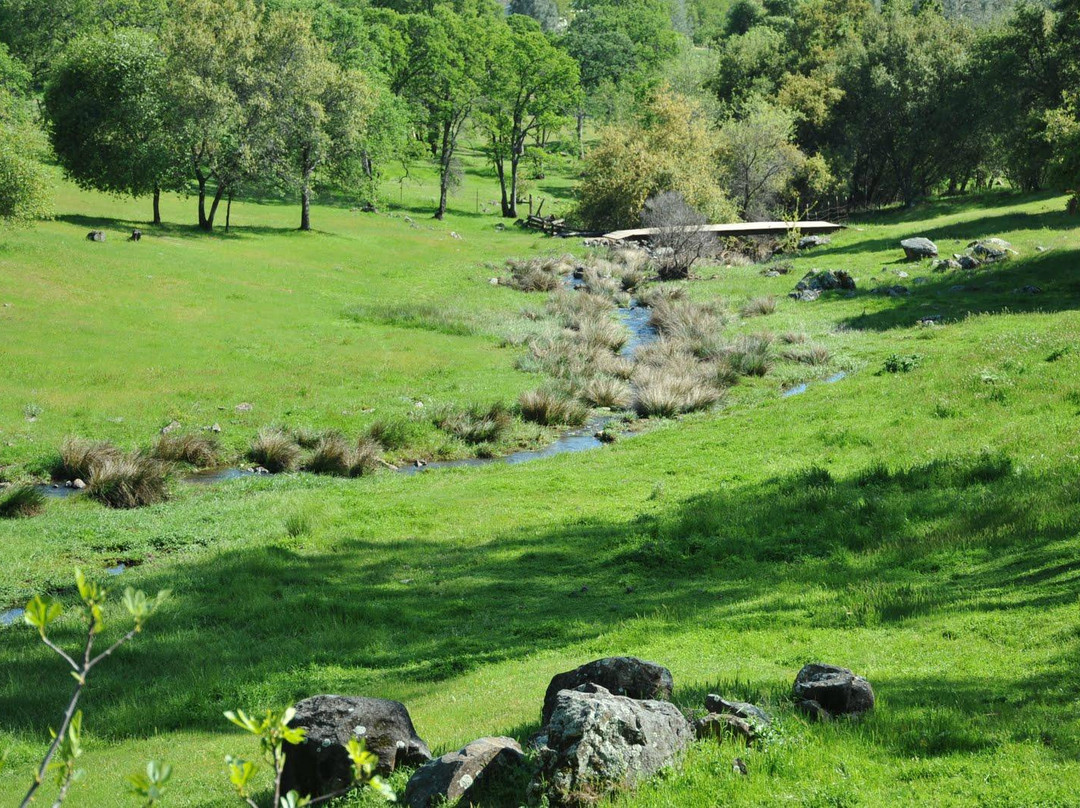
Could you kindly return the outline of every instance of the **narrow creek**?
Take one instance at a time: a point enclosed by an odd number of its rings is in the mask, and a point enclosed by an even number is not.
[[[594,417],[582,426],[566,430],[553,442],[537,449],[523,450],[499,457],[487,458],[473,458],[406,465],[396,469],[399,474],[408,475],[441,468],[469,468],[497,464],[514,465],[568,453],[575,453],[598,448],[605,444],[597,435],[610,423],[620,417],[614,413]],[[658,337],[656,330],[650,323],[650,310],[632,299],[629,306],[617,308],[617,317],[629,333],[629,338],[620,351],[620,355],[631,358],[638,349],[655,341]],[[256,472],[240,468],[221,468],[196,471],[181,478],[186,483],[197,485],[208,485],[246,477],[257,476]],[[80,490],[57,484],[46,484],[38,487],[47,497],[64,498],[79,494]],[[781,397],[786,398],[805,393],[812,383],[805,382],[781,391]],[[570,276],[565,281],[566,288],[577,289],[584,285],[581,280]],[[825,379],[822,383],[834,383],[846,377],[847,373],[839,372]],[[4,624],[7,614],[0,614],[0,624]]]

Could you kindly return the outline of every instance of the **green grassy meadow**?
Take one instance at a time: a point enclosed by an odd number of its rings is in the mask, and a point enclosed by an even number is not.
[[[1001,195],[941,202],[859,220],[827,246],[794,257],[789,275],[766,279],[759,267],[702,267],[689,289],[695,299],[723,298],[733,311],[760,294],[780,297],[776,314],[732,322],[732,330],[804,333],[832,354],[827,367],[780,361],[769,376],[740,384],[724,408],[660,424],[602,449],[523,464],[338,480],[298,474],[177,488],[169,503],[123,513],[80,500],[51,501],[40,518],[0,522],[0,612],[44,590],[69,598],[75,565],[99,575],[120,560],[135,565],[112,583],[175,593],[144,634],[95,673],[86,696],[86,776],[67,804],[105,808],[132,804],[118,784],[152,757],[175,766],[169,806],[233,805],[222,757],[255,751],[221,716],[225,709],[261,710],[322,692],[400,698],[437,754],[487,734],[526,737],[537,728],[544,689],[552,675],[600,656],[631,653],[669,666],[680,706],[699,709],[708,691],[754,700],[777,715],[776,732],[758,748],[708,742],[695,746],[682,767],[615,801],[617,805],[1066,806],[1077,804],[1080,778],[1080,236],[1061,198]],[[471,213],[474,185],[467,184],[444,224],[424,216],[425,186],[406,188],[396,217],[318,206],[312,235],[291,232],[299,212],[289,205],[235,204],[233,235],[206,237],[174,224],[134,245],[121,240],[146,206],[61,188],[57,220],[0,239],[0,330],[0,463],[11,477],[32,474],[67,433],[143,446],[167,422],[220,423],[228,446],[239,452],[260,425],[284,422],[357,431],[375,417],[446,403],[509,400],[538,380],[513,368],[521,348],[500,347],[526,307],[544,299],[488,284],[488,261],[580,246],[495,227],[497,216]],[[0,750],[11,749],[0,790],[21,795],[70,690],[70,677],[26,626],[0,627]],[[810,660],[846,665],[873,682],[879,706],[861,721],[810,725],[786,701],[795,672]],[[947,255],[979,237],[1005,237],[1021,256],[974,272],[932,273],[926,264],[905,264],[897,242],[908,235],[929,235]],[[861,291],[804,303],[785,296],[811,267],[850,270]],[[454,329],[400,327],[401,305],[453,312]],[[910,373],[883,372],[891,355],[917,358]],[[191,218],[192,202],[168,201],[166,219]],[[869,290],[898,282],[912,293],[892,298]],[[69,619],[55,636],[76,645],[80,629]],[[105,245],[82,241],[91,226],[109,230]],[[797,382],[811,382],[801,395],[780,395]],[[732,773],[733,758],[745,759],[749,775]]]

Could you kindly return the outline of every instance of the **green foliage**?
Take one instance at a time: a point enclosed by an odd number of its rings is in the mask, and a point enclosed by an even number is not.
[[[886,358],[883,366],[885,371],[889,373],[907,373],[912,371],[918,367],[921,362],[922,358],[919,354],[903,355],[893,353]]]
[[[135,29],[119,29],[96,35],[90,35],[71,44],[52,73],[43,98],[52,147],[66,174],[82,187],[140,197],[164,188],[176,187],[183,176],[182,157],[171,140],[167,124],[170,102],[164,57],[152,35]]]
[[[32,101],[29,96],[29,77],[22,65],[8,53],[6,46],[0,42],[0,224],[23,224],[50,215],[50,187],[44,170],[39,161],[44,151],[41,137],[34,122]]]
[[[166,791],[166,787],[172,775],[172,767],[168,764],[164,764],[151,760],[147,765],[145,771],[129,775],[126,779],[128,792],[138,799],[143,808],[152,808],[163,800]]]
[[[590,229],[609,230],[637,225],[647,199],[663,191],[677,191],[710,221],[723,221],[734,215],[733,207],[715,178],[715,157],[717,145],[698,106],[693,101],[662,89],[654,94],[639,119],[632,124],[609,127],[601,132],[599,145],[589,153],[583,171],[577,214]]]

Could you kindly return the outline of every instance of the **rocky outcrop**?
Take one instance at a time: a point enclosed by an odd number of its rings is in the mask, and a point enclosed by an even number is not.
[[[817,718],[824,718],[843,715],[858,715],[874,708],[875,698],[871,685],[865,678],[855,675],[851,670],[837,666],[819,663],[812,663],[802,667],[793,685],[793,696],[797,702],[800,710]]]
[[[797,246],[801,250],[827,245],[831,243],[831,239],[827,236],[813,235],[807,235],[799,239]]]
[[[762,709],[751,703],[726,700],[716,694],[709,694],[705,700],[705,709],[711,714],[730,714],[764,726],[771,726],[772,718]]]
[[[573,690],[563,690],[557,694],[549,723],[537,742],[542,768],[530,786],[532,797],[546,795],[551,804],[572,806],[591,802],[606,793],[633,785],[674,764],[696,735],[691,724],[673,704],[663,701],[634,699],[612,694],[601,685],[584,684]]]
[[[695,722],[696,737],[700,740],[711,739],[723,740],[727,738],[733,738],[741,740],[748,745],[752,744],[758,737],[758,733],[748,720],[735,715],[726,713],[711,713]]]
[[[558,674],[551,680],[545,694],[541,717],[543,726],[548,724],[555,706],[557,698],[561,691],[572,690],[586,683],[598,685],[613,694],[636,699],[670,699],[673,688],[673,681],[670,671],[665,667],[633,657],[607,657],[583,665],[571,671]]]
[[[404,803],[411,808],[429,808],[455,803],[460,806],[484,806],[488,808],[514,808],[523,802],[524,793],[531,773],[521,748],[514,739],[503,737],[485,737],[472,742],[463,748],[426,763],[413,774],[405,788]]]
[[[399,766],[419,766],[432,758],[425,742],[417,736],[407,709],[400,702],[383,699],[329,695],[319,695],[301,701],[295,706],[296,714],[289,726],[306,728],[306,740],[301,745],[287,745],[282,783],[284,791],[295,790],[302,794],[317,797],[343,788],[352,782],[352,766],[345,747],[351,738],[364,739],[368,750],[379,757],[378,772],[388,774]]]
[[[930,240],[923,237],[916,237],[902,240],[900,244],[904,251],[907,260],[914,261],[921,260],[927,258],[936,258],[938,255],[938,247]]]

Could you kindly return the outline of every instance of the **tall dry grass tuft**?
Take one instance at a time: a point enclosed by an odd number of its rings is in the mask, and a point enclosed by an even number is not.
[[[310,456],[304,464],[304,469],[311,473],[345,477],[350,476],[355,463],[355,452],[351,443],[345,436],[337,432],[328,432],[323,435]]]
[[[95,468],[90,476],[86,491],[89,496],[112,508],[129,509],[155,504],[167,500],[169,466],[164,462],[140,453],[133,453],[108,458]]]
[[[581,389],[580,395],[587,402],[593,406],[615,409],[624,409],[630,405],[633,399],[631,389],[626,382],[617,378],[600,376],[586,381]]]
[[[598,347],[614,352],[622,348],[629,339],[629,334],[626,328],[609,317],[603,317],[579,321],[574,332],[575,339],[587,349]]]
[[[51,473],[54,480],[73,480],[80,479],[87,481],[98,467],[107,461],[119,458],[124,454],[119,449],[110,443],[101,441],[91,441],[81,438],[69,437],[63,441],[58,454],[51,467]]]
[[[548,312],[557,319],[563,327],[577,329],[582,322],[609,317],[612,312],[613,304],[610,298],[585,291],[572,292],[562,291],[552,295],[548,303]]]
[[[248,456],[255,463],[265,468],[272,473],[279,473],[292,471],[296,469],[301,457],[301,447],[291,435],[277,428],[266,428],[260,431],[249,449]]]
[[[781,353],[783,359],[813,366],[822,366],[828,364],[831,358],[830,352],[824,346],[818,345],[813,345],[796,348],[787,349]]]
[[[642,368],[634,378],[634,389],[633,408],[640,417],[672,417],[711,406],[722,398],[722,392],[705,380],[700,365],[673,363],[665,366]]]
[[[374,440],[365,437],[359,440],[356,447],[353,464],[350,470],[350,476],[356,477],[369,475],[377,471],[382,464],[382,446]]]
[[[167,433],[159,437],[152,451],[152,457],[163,461],[188,464],[200,468],[210,468],[218,463],[220,456],[220,446],[213,436],[201,433]]]
[[[588,417],[588,408],[575,398],[565,393],[550,389],[539,389],[523,392],[519,398],[519,406],[523,420],[547,426],[576,426],[584,424]]]
[[[743,318],[749,318],[759,316],[764,316],[774,314],[777,308],[777,299],[773,296],[765,296],[749,299],[743,306],[740,313]]]
[[[758,335],[745,335],[738,338],[735,343],[728,347],[725,352],[725,360],[732,369],[741,376],[765,376],[771,368],[771,351],[772,335],[760,334]]]
[[[562,277],[573,271],[573,260],[572,256],[553,257],[549,256],[507,261],[507,267],[511,274],[508,285],[520,291],[529,292],[553,292],[562,285]]]
[[[435,425],[440,429],[470,444],[496,443],[506,436],[513,424],[513,418],[507,407],[500,401],[487,408],[475,404],[464,410],[448,410],[441,413],[435,418]]]

